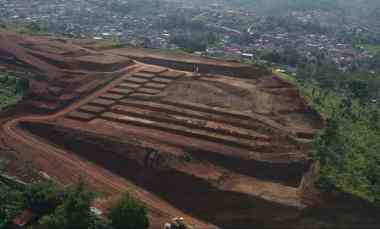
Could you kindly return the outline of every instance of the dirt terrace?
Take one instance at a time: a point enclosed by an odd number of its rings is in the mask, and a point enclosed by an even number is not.
[[[166,52],[162,52],[158,50],[129,48],[123,48],[119,49],[115,49],[104,51],[107,53],[124,57],[128,57],[135,60],[148,64],[159,65],[178,70],[194,72],[196,71],[201,73],[226,75],[243,78],[249,78],[255,76],[269,73],[267,69],[257,66],[250,66],[241,64],[236,62],[215,60],[216,59],[205,58],[188,54],[179,54]]]
[[[162,58],[152,51],[156,65],[133,61],[124,56],[136,56],[137,50],[132,53],[125,49],[102,53],[89,50],[64,41],[44,38],[22,38],[22,42],[15,43],[19,50],[13,54],[17,59],[19,53],[30,55],[29,62],[23,61],[23,68],[36,66],[48,73],[52,68],[63,75],[53,75],[58,81],[67,76],[79,84],[72,89],[72,84],[62,85],[63,90],[80,90],[77,88],[88,88],[68,105],[49,115],[23,116],[9,120],[3,126],[2,137],[7,144],[18,152],[17,156],[25,160],[31,160],[37,167],[64,183],[72,182],[81,176],[107,199],[123,191],[128,190],[147,205],[150,211],[154,228],[162,228],[162,223],[174,216],[183,216],[199,228],[251,228],[255,226],[283,226],[295,219],[307,207],[298,188],[309,165],[308,151],[310,140],[324,124],[318,115],[305,104],[295,87],[273,76],[244,65],[183,57],[177,61],[186,61],[190,69],[199,68],[199,72],[189,71],[180,67],[168,68],[168,58]],[[112,76],[103,86],[94,83],[93,76],[106,73]],[[48,77],[46,81],[47,89],[56,86]],[[145,56],[150,51],[143,50]],[[244,72],[243,76],[235,75]]]
[[[54,112],[101,87],[134,64],[131,59],[114,55],[102,53],[82,48],[69,41],[52,37],[32,37],[24,36],[0,30],[0,64],[21,72],[34,73],[29,77],[31,89],[27,102],[30,106],[32,110],[47,112]]]

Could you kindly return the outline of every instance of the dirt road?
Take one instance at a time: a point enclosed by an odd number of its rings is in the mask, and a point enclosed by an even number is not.
[[[134,197],[145,203],[150,211],[150,215],[152,226],[151,228],[162,228],[163,223],[176,216],[183,216],[192,224],[199,228],[217,228],[214,226],[196,219],[180,210],[175,208],[168,203],[149,192],[99,166],[86,161],[75,155],[52,145],[20,128],[18,124],[25,121],[31,122],[36,121],[52,120],[72,111],[94,99],[119,84],[129,75],[138,71],[147,65],[142,64],[138,64],[127,74],[116,79],[100,90],[97,91],[91,95],[54,114],[45,116],[29,116],[16,118],[5,123],[2,127],[2,134],[5,141],[9,146],[17,152],[19,158],[30,161],[36,166],[62,183],[69,183],[74,182],[81,177],[93,188],[97,191],[104,194],[108,198],[128,190]]]

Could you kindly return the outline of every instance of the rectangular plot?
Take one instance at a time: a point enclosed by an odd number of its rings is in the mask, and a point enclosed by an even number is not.
[[[134,77],[130,77],[128,78],[123,82],[128,82],[137,83],[141,84],[149,81],[149,79],[143,78]]]
[[[138,72],[136,73],[135,74],[134,72],[133,77],[135,77],[150,79],[152,78],[156,75],[154,74],[148,73]]]
[[[86,105],[81,107],[80,106],[79,110],[89,113],[100,113],[105,111],[105,108],[103,107],[91,105]]]
[[[131,83],[120,83],[122,84],[118,85],[118,88],[128,88],[135,89],[141,87],[141,84]]]
[[[139,91],[138,92],[142,93],[151,94],[157,94],[161,92],[161,90],[146,88],[141,88],[137,90]]]
[[[101,118],[110,119],[115,122],[123,122],[132,123],[138,125],[170,132],[185,136],[191,137],[198,138],[214,142],[252,150],[262,150],[269,146],[269,143],[261,143],[250,140],[240,138],[232,135],[228,135],[221,133],[216,132],[212,129],[203,129],[196,126],[185,126],[179,123],[172,122],[171,119],[162,120],[158,119],[154,116],[150,116],[138,114],[133,112],[129,112],[124,114],[120,114],[112,112],[108,112],[101,115]]]
[[[114,88],[110,90],[111,93],[118,94],[127,95],[135,91],[133,89],[119,88]]]
[[[85,121],[89,121],[94,118],[97,117],[93,114],[77,111],[72,111],[74,112],[70,112],[67,116],[68,118],[80,120]]]
[[[153,82],[155,82],[167,84],[171,83],[173,80],[171,79],[158,77],[154,77],[156,78],[153,78]]]
[[[143,97],[143,98],[146,97],[144,98],[148,97],[152,97],[153,95],[152,94],[140,93],[134,93],[129,96],[129,97],[133,98],[134,97],[138,97],[136,98]]]
[[[102,118],[111,119],[116,122],[125,121],[139,122],[147,124],[153,123],[149,121],[148,120],[135,117],[132,117],[125,115],[118,114],[114,113],[108,112],[101,115]]]
[[[212,132],[216,134],[218,133],[223,135],[230,136],[243,139],[252,140],[268,141],[271,139],[266,136],[250,130],[221,122],[220,121],[206,120],[202,118],[193,117],[186,112],[172,112],[165,109],[163,104],[159,104],[156,110],[154,107],[145,106],[141,106],[141,103],[136,106],[131,103],[125,103],[125,100],[122,100],[123,105],[117,105],[112,107],[112,112],[122,114],[132,114],[138,117],[142,117],[149,118],[155,120],[159,122],[169,122],[175,124],[181,125],[186,127],[198,129]]]
[[[161,77],[168,78],[173,78],[175,79],[184,75],[185,75],[184,73],[180,72],[171,71],[168,71],[164,72],[158,75]]]
[[[125,96],[123,95],[110,93],[106,93],[102,95],[99,97],[113,100],[118,100],[124,98]]]
[[[167,87],[168,85],[166,84],[158,83],[150,82],[152,83],[148,83],[144,85],[144,87],[156,89],[163,89]]]
[[[141,71],[146,73],[150,73],[157,74],[167,71],[168,70],[164,68],[154,67],[146,67],[141,70]]]
[[[114,102],[116,101],[106,99],[102,99],[98,98],[99,99],[96,99],[90,102],[92,104],[103,106],[110,106],[116,103]]]

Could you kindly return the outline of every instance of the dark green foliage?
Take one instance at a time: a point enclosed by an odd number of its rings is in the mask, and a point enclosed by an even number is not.
[[[380,107],[376,104],[371,103],[371,98],[378,98],[380,78],[375,75],[361,72],[350,72],[344,73],[339,71],[322,55],[317,55],[315,60],[302,62],[298,67],[297,78],[306,100],[326,118],[326,126],[320,136],[315,140],[314,157],[320,166],[320,177],[319,184],[321,189],[327,192],[336,191],[342,191],[367,200],[375,205],[380,207]]]
[[[368,73],[365,68],[365,64],[361,63],[349,72],[342,72],[337,69],[336,65],[329,60],[324,53],[313,53],[314,59],[299,59],[297,65],[297,73],[298,85],[302,88],[304,95],[308,102],[326,118],[326,127],[315,142],[314,157],[320,166],[320,178],[319,183],[321,190],[328,192],[335,191],[342,191],[364,199],[372,203],[376,206],[380,206],[380,107],[372,102],[374,98],[380,100],[380,77],[376,74]],[[274,54],[270,54],[268,58],[284,63],[284,54],[278,52]],[[380,66],[376,55],[369,65],[377,70]]]
[[[63,191],[57,185],[52,182],[43,182],[39,183],[33,184],[27,187],[24,193],[24,204],[25,208],[31,209],[32,211],[38,215],[43,215],[51,213],[58,206],[62,199]]]
[[[26,78],[21,78],[16,81],[15,89],[15,93],[20,94],[21,94],[28,90],[29,88],[29,80],[25,79]]]
[[[8,221],[10,220],[22,210],[22,193],[0,182],[0,228],[2,228],[2,224],[4,224]]]
[[[337,66],[327,58],[323,52],[318,53],[314,53],[315,59],[310,60],[304,59],[299,59],[297,66],[297,79],[308,84],[311,80],[317,82],[319,87],[337,92],[341,97],[349,97],[353,99],[357,99],[364,104],[369,103],[371,99],[377,98],[380,94],[380,77],[377,75],[369,73],[362,69],[353,70],[345,73],[338,70]]]
[[[207,31],[207,28],[204,22],[197,20],[192,20],[185,15],[181,13],[175,13],[170,15],[166,18],[160,20],[156,22],[158,27],[160,27],[167,30],[171,30],[175,29],[175,30],[196,31],[198,32],[203,31]]]
[[[315,155],[320,164],[320,184],[322,189],[326,191],[331,191],[336,189],[356,195],[380,206],[380,140],[379,121],[378,116],[379,112],[379,108],[371,107],[360,105],[354,101],[347,101],[343,99],[340,105],[328,119],[326,128],[320,137],[316,140],[315,149]]]
[[[38,23],[32,22],[28,24],[27,23],[26,27],[29,31],[37,33],[41,31],[42,31],[42,29]]]
[[[108,227],[103,227],[99,219],[90,212],[90,204],[94,197],[93,193],[85,190],[82,181],[78,184],[64,188],[63,188],[52,182],[43,182],[35,184],[28,185],[23,194],[23,208],[30,209],[37,217],[41,217],[37,225],[36,223],[35,228],[58,229],[72,228],[75,229],[85,229],[89,228],[94,229],[105,229]]]
[[[276,50],[271,51],[262,53],[261,58],[262,59],[275,63],[279,63],[288,65],[294,67],[296,67],[301,58],[300,55],[295,48],[289,47],[284,47],[283,50],[278,51]]]
[[[170,42],[179,46],[179,47],[187,52],[204,51],[206,50],[207,46],[212,44],[217,41],[217,33],[211,29],[206,26],[207,22],[197,19],[191,18],[194,16],[181,11],[182,12],[172,13],[166,18],[155,21],[157,27],[166,30],[168,30],[171,35]]]
[[[143,205],[134,199],[126,192],[120,199],[119,201],[115,203],[111,209],[109,214],[109,218],[111,221],[111,225],[116,229],[147,229],[149,226],[149,221],[147,215],[147,211],[144,205]]]
[[[185,34],[177,35],[171,38],[171,43],[173,43],[177,45],[187,52],[191,53],[197,51],[205,51],[207,47],[207,45],[212,43],[216,40],[212,33],[197,33],[195,34]]]
[[[29,88],[29,80],[25,79],[18,78],[10,74],[4,73],[0,73],[0,110],[3,108],[16,103],[21,99],[24,93],[26,93]]]
[[[52,229],[86,229],[91,225],[91,221],[90,204],[94,197],[93,193],[85,190],[83,182],[79,184],[65,188],[62,201],[52,214],[47,215],[40,219],[39,223],[41,228]]]
[[[42,35],[47,33],[48,32],[37,23],[35,22],[29,22],[19,26],[14,26],[16,31],[17,32],[21,34],[34,35]]]
[[[113,229],[113,227],[111,225],[109,220],[107,219],[101,218],[93,214],[91,214],[91,219],[90,224],[88,228],[89,229]]]
[[[348,89],[352,92],[352,96],[355,98],[360,98],[358,99],[364,100],[369,98],[369,87],[368,82],[367,82],[360,80],[355,80],[357,79],[350,81],[348,84]]]

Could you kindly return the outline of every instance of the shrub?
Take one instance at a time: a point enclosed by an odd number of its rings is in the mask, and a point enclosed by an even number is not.
[[[111,221],[111,225],[116,229],[147,229],[149,226],[149,221],[147,215],[147,211],[144,205],[134,199],[126,192],[112,207],[109,214],[109,218]]]

